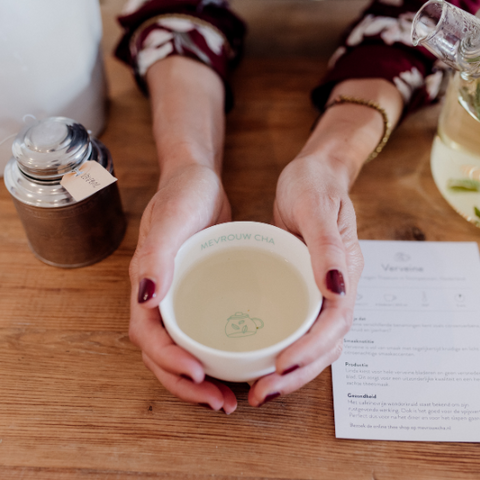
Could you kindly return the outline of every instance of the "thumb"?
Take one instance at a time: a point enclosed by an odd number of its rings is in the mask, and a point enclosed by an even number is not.
[[[338,211],[329,211],[322,209],[316,214],[316,221],[308,223],[307,228],[301,233],[304,239],[310,252],[313,271],[316,283],[323,296],[328,299],[334,300],[342,296],[346,295],[349,290],[349,283],[347,259],[347,252],[339,228],[337,214]]]
[[[131,264],[130,273],[133,290],[137,285],[137,300],[140,305],[149,309],[158,306],[170,288],[174,271],[174,259],[181,245],[195,233],[217,222],[226,221],[230,218],[230,207],[217,174],[209,168],[196,166],[184,170],[165,183],[152,199],[144,212],[141,222],[138,246]]]
[[[193,223],[188,221],[181,215],[167,215],[163,213],[155,215],[155,208],[145,210],[140,233],[140,240],[130,266],[130,275],[133,289],[137,287],[137,303],[149,309],[158,306],[169,290],[173,278],[174,268],[174,259],[181,245],[198,230]]]

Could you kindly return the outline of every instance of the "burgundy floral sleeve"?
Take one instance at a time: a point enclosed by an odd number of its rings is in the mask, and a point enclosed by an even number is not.
[[[346,79],[359,78],[383,78],[395,84],[403,97],[406,113],[436,100],[444,85],[447,69],[445,65],[424,48],[414,47],[411,42],[410,35],[412,23],[415,14],[425,2],[420,0],[375,0],[364,12],[360,19],[348,30],[341,44],[330,60],[328,73],[321,83],[312,93],[312,100],[319,109],[323,108],[334,85]],[[474,14],[480,7],[480,0],[451,0],[448,2]]]
[[[214,69],[224,81],[226,88],[226,110],[232,106],[232,94],[227,81],[228,74],[240,59],[246,29],[244,23],[230,9],[227,0],[129,0],[124,14],[118,19],[125,32],[116,50],[117,57],[130,65],[141,88],[146,91],[144,76],[148,68],[156,61],[171,55],[184,55],[202,62]],[[323,108],[334,85],[346,79],[361,78],[383,78],[395,84],[404,99],[406,113],[436,100],[445,83],[447,67],[425,49],[413,46],[410,39],[411,24],[415,14],[425,2],[421,0],[374,0],[359,19],[346,33],[341,44],[330,60],[328,74],[312,92],[312,101],[319,109]],[[471,13],[475,13],[480,6],[480,0],[450,0],[451,3]]]
[[[204,63],[217,72],[224,82],[226,89],[226,110],[231,109],[233,98],[227,79],[229,73],[238,62],[241,56],[244,36],[246,29],[244,23],[230,10],[227,2],[223,0],[130,0],[125,7],[123,15],[118,19],[124,31],[115,53],[118,58],[130,66],[141,89],[147,92],[144,76],[149,67],[159,60],[172,55],[182,55]]]

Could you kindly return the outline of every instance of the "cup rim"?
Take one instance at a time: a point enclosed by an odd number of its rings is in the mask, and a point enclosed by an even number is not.
[[[175,320],[170,318],[169,314],[166,310],[166,304],[170,301],[170,307],[173,312],[172,298],[173,294],[172,289],[175,278],[175,272],[171,285],[165,297],[160,303],[159,307],[162,318],[166,328],[169,334],[181,339],[181,342],[189,345],[194,349],[215,357],[231,359],[253,360],[259,357],[264,357],[276,354],[292,344],[306,333],[314,323],[318,317],[323,301],[322,296],[315,282],[311,283],[301,274],[308,290],[309,308],[304,320],[296,330],[287,337],[280,341],[272,345],[260,349],[240,352],[232,352],[207,346],[190,337],[180,328]],[[226,222],[212,226],[198,232],[188,239],[180,248],[175,259],[176,260],[180,254],[185,254],[185,250],[189,248],[199,240],[216,230],[224,229],[226,225],[233,224],[246,227],[247,226],[275,231],[279,235],[284,237],[294,244],[310,257],[307,246],[297,237],[291,233],[273,225],[261,222],[245,221],[238,221],[234,222]],[[314,291],[318,292],[317,298],[312,298],[312,288],[315,287]]]

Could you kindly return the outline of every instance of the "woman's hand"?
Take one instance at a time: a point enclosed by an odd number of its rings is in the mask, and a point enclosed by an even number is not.
[[[172,174],[169,178],[162,177],[159,189],[146,208],[141,221],[138,245],[130,266],[130,276],[132,288],[131,301],[130,339],[141,349],[144,363],[170,392],[188,402],[202,404],[216,410],[222,409],[228,414],[236,409],[236,398],[229,388],[220,383],[205,379],[205,374],[201,363],[190,354],[174,343],[166,331],[162,323],[158,306],[170,287],[173,275],[175,256],[179,248],[189,237],[203,228],[230,220],[230,207],[219,178],[216,173],[204,166],[191,166]]]
[[[200,362],[173,342],[163,326],[158,306],[170,287],[173,275],[175,255],[180,247],[190,236],[209,226],[231,220],[230,207],[220,180],[224,132],[224,84],[213,70],[199,62],[180,56],[172,56],[155,63],[147,73],[154,122],[153,127],[161,173],[158,191],[148,204],[141,221],[138,245],[130,266],[131,298],[130,338],[142,351],[144,363],[170,392],[188,402],[202,404],[216,410],[232,413],[237,405],[235,397],[229,388],[219,382],[205,378],[205,373]]]
[[[320,316],[307,334],[281,353],[276,359],[276,372],[259,380],[250,391],[249,400],[252,405],[259,406],[267,400],[295,391],[318,376],[323,370],[338,358],[342,350],[343,338],[351,326],[357,286],[363,266],[363,259],[358,242],[354,209],[348,195],[348,181],[341,181],[338,174],[326,164],[312,158],[298,158],[288,165],[279,178],[274,209],[274,224],[302,238],[309,249],[316,283],[324,298]]]
[[[369,154],[373,151],[384,134],[385,128],[382,115],[373,108],[363,105],[345,103],[328,109],[321,118],[301,152],[283,171],[278,181],[274,211],[274,224],[302,238],[310,251],[314,275],[318,287],[324,298],[321,313],[309,332],[285,350],[276,358],[276,372],[262,378],[255,383],[249,392],[249,403],[258,407],[267,401],[296,390],[312,380],[341,355],[343,344],[343,338],[351,327],[357,287],[363,266],[363,259],[357,238],[355,213],[348,192]],[[394,85],[382,79],[361,79],[342,82],[335,87],[330,96],[330,102],[340,94],[376,102],[385,110],[392,128],[397,123],[403,108],[402,98]]]

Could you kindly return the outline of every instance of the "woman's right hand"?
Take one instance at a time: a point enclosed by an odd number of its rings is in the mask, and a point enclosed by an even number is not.
[[[224,134],[224,87],[221,79],[213,70],[199,62],[185,57],[175,55],[156,62],[150,67],[146,75],[152,107],[153,129],[161,174],[158,190],[149,203],[142,217],[137,248],[130,265],[131,301],[130,338],[141,350],[144,363],[170,392],[188,402],[202,404],[216,410],[232,413],[237,405],[235,397],[230,389],[216,380],[206,379],[204,369],[198,360],[174,343],[163,326],[158,306],[171,285],[174,268],[174,259],[180,246],[195,233],[217,223],[228,222],[231,218],[230,207],[220,179]]]
[[[227,414],[234,412],[237,404],[234,394],[228,387],[217,381],[205,378],[205,373],[201,364],[197,359],[174,343],[163,326],[158,306],[168,291],[173,277],[175,255],[182,244],[191,236],[202,229],[215,224],[229,221],[231,217],[229,203],[217,173],[207,167],[199,165],[190,165],[161,177],[159,189],[149,203],[142,217],[137,248],[130,265],[131,293],[131,313],[129,334],[131,341],[141,349],[144,363],[170,392],[185,401],[204,405],[216,410],[222,409]]]

